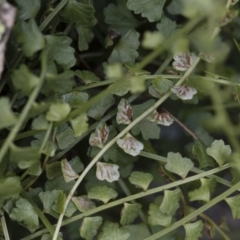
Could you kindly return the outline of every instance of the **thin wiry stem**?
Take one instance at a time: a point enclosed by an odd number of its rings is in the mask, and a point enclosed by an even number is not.
[[[0,213],[1,223],[3,231],[4,239],[6,240],[10,240],[10,239],[7,226],[4,214],[2,210],[0,208]]]
[[[56,240],[63,220],[63,217],[69,203],[77,188],[80,184],[86,175],[89,171],[102,156],[115,142],[126,134],[130,130],[139,122],[146,117],[154,110],[159,106],[171,95],[171,91],[168,91],[167,93],[163,95],[163,97],[158,100],[153,106],[149,108],[131,123],[114,138],[100,151],[90,163],[84,170],[75,183],[73,187],[68,195],[64,205],[63,213],[60,214],[54,235],[53,240]],[[182,77],[174,86],[178,86],[182,84],[195,68],[200,60],[200,57],[197,57],[191,66],[185,73]]]
[[[47,70],[47,58],[46,53],[44,50],[42,53],[42,70],[40,78],[39,84],[32,92],[26,104],[23,109],[17,122],[13,128],[4,142],[0,150],[0,164],[10,145],[14,139],[24,122],[27,117],[29,112],[31,109],[32,105],[37,97],[39,93],[44,82],[45,75]]]
[[[64,221],[61,225],[63,226],[83,218],[97,213],[104,210],[120,205],[126,202],[128,202],[157,193],[161,192],[165,190],[180,186],[181,185],[198,180],[199,179],[210,176],[214,174],[225,170],[229,168],[231,166],[228,164],[226,164],[221,167],[218,167],[208,171],[189,177],[184,179],[185,180],[180,180],[158,187],[129,196],[103,205],[95,208],[86,212],[82,213]],[[47,230],[44,229],[29,236],[21,239],[22,240],[28,240],[33,239],[39,236],[47,231]]]

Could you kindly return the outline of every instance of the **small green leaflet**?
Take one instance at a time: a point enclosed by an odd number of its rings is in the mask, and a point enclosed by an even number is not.
[[[62,175],[61,164],[60,162],[55,162],[57,163],[46,164],[46,175],[49,180],[50,180]]]
[[[41,153],[51,157],[55,156],[55,153],[57,149],[58,149],[57,144],[50,140],[49,139],[46,143],[46,144],[42,150],[41,148]],[[42,143],[43,143],[43,139],[39,139],[31,141],[31,146],[34,146],[41,147]]]
[[[211,90],[212,89],[213,89],[215,85],[213,84],[215,83],[207,79],[207,77],[195,76],[191,76],[193,77],[190,77],[188,82],[190,86],[194,87],[195,88],[204,94],[209,94]]]
[[[148,226],[146,223],[141,223],[139,224],[134,224],[125,226],[130,232],[130,237],[127,239],[129,240],[144,239],[151,236]]]
[[[93,83],[99,82],[100,80],[95,74],[89,71],[84,70],[80,71],[81,70],[77,70],[76,72],[75,70],[75,75],[81,79],[84,83],[85,84],[87,85]]]
[[[184,1],[173,1],[167,6],[167,10],[170,14],[175,15],[182,14],[184,6],[183,5]]]
[[[27,171],[28,174],[31,175],[36,176],[40,176],[40,175],[42,172],[41,162],[39,161],[29,167]]]
[[[34,88],[40,84],[40,79],[36,76],[30,72],[27,66],[22,64],[23,65],[20,65],[19,69],[15,69],[12,74],[11,79],[14,86],[16,90],[20,90],[24,95],[29,96]]]
[[[150,49],[154,49],[156,48],[162,43],[163,39],[162,35],[158,32],[157,31],[151,32],[152,31],[147,31],[144,33],[144,37],[143,40],[141,44],[143,48]]]
[[[83,195],[84,196],[73,197],[72,200],[75,205],[79,211],[84,212],[94,209],[96,207],[95,203],[90,200],[87,196]]]
[[[158,30],[166,39],[171,36],[174,31],[175,30],[177,25],[176,22],[173,21],[164,15],[161,18],[161,22],[156,25],[156,26]]]
[[[228,160],[228,158],[231,154],[231,149],[229,145],[225,145],[223,141],[224,140],[216,140],[212,143],[211,147],[207,148],[207,150],[206,150],[208,155],[214,158],[214,160],[218,163],[220,167]]]
[[[140,44],[139,40],[140,34],[134,30],[129,30],[119,41],[112,52],[108,60],[109,63],[127,63],[131,64],[135,62],[135,60],[138,56],[138,52],[136,51],[138,48]]]
[[[161,98],[162,96],[162,94],[161,94],[157,91],[156,90],[151,84],[148,88],[148,93],[155,98]]]
[[[106,204],[110,199],[115,199],[117,196],[118,195],[116,191],[111,188],[110,188],[106,186],[95,186],[90,189],[88,193],[88,198],[92,199],[96,199],[101,201]]]
[[[225,201],[227,202],[231,209],[233,218],[236,219],[240,219],[240,195],[235,195],[237,196],[226,198]]]
[[[109,108],[113,105],[114,105],[115,101],[114,97],[111,95],[108,96],[102,99],[96,104],[91,107],[87,112],[87,114],[90,118],[91,117],[96,120],[100,120],[101,118]]]
[[[45,117],[44,115],[39,115],[39,116],[35,118],[32,122],[31,129],[36,130],[46,130],[48,127],[48,122]]]
[[[58,130],[56,136],[56,138],[59,149],[64,149],[68,147],[73,143],[75,138],[74,135],[73,130],[66,124],[64,124],[60,126],[59,125]]]
[[[161,212],[169,216],[173,216],[178,208],[180,207],[179,202],[181,195],[181,191],[180,189],[177,189],[173,190],[164,190],[164,197],[159,209],[160,209]]]
[[[76,173],[70,164],[67,160],[68,159],[63,159],[61,162],[61,167],[63,175],[64,178],[66,182],[69,182],[73,180],[78,178],[79,177],[77,173],[76,175]]]
[[[69,162],[71,166],[74,170],[75,172],[79,174],[79,173],[83,171],[84,167],[83,163],[82,163],[80,158],[77,156],[76,156],[69,161]]]
[[[58,94],[64,94],[71,91],[74,85],[73,76],[74,78],[74,72],[69,70],[59,74],[48,74],[45,81],[43,86],[41,90],[41,93],[45,94],[46,96],[50,96]]]
[[[206,202],[210,201],[211,194],[214,190],[216,186],[216,180],[212,178],[213,179],[208,179],[202,178],[200,179],[201,183],[201,187],[195,190],[188,193],[189,199],[191,201],[201,200]]]
[[[120,223],[123,225],[125,225],[133,223],[135,219],[136,219],[141,208],[142,207],[141,204],[135,203],[134,204],[124,203],[124,206],[121,212],[121,216]]]
[[[169,171],[174,173],[182,177],[183,179],[186,178],[187,175],[189,171],[193,168],[194,164],[193,163],[190,159],[186,158],[183,158],[180,153],[175,153],[169,152],[167,158],[167,163],[165,166],[165,168]]]
[[[48,121],[57,122],[62,120],[69,114],[71,109],[68,103],[53,103],[50,107],[48,112],[46,114],[46,118]]]
[[[46,53],[48,57],[48,67],[50,68],[54,68],[56,67],[54,61],[55,61],[65,69],[68,69],[75,65],[76,61],[75,57],[74,56],[74,48],[70,47],[71,42],[72,42],[71,38],[70,38],[66,36],[58,36],[49,35],[45,36],[47,44],[46,47]]]
[[[17,119],[13,112],[12,113],[10,102],[8,98],[6,97],[1,97],[0,100],[1,117],[0,120],[0,129],[1,129],[12,126],[13,125],[17,122]]]
[[[150,183],[153,179],[153,176],[149,173],[140,172],[134,171],[136,172],[132,172],[130,177],[129,178],[130,183],[134,184],[135,185],[137,186],[135,187],[139,187],[141,188],[145,191],[147,190]]]
[[[134,76],[129,79],[130,81],[130,90],[132,94],[140,93],[145,91],[146,90],[145,79],[143,76],[139,75],[140,76]]]
[[[54,190],[52,191],[40,192],[39,195],[39,197],[43,204],[43,210],[44,212],[49,214],[54,215],[54,213],[52,209],[52,207],[59,195],[62,191],[60,190]]]
[[[33,165],[37,162],[38,162],[40,158],[40,154],[39,151],[40,149],[41,148],[32,146],[33,147],[17,147],[16,145],[12,144],[11,143],[10,151],[9,160],[18,164],[19,168],[24,169],[25,169]]]
[[[161,94],[163,94],[170,90],[173,85],[173,82],[169,80],[165,79],[161,77],[158,77],[152,80],[152,84],[156,91],[160,93]]]
[[[75,0],[70,0],[72,1],[68,1],[67,5],[64,9],[61,14],[63,21],[69,23],[73,24],[77,24],[81,26],[91,26],[95,25],[96,21],[95,17],[94,16],[95,11],[93,6],[88,4],[84,4],[79,2]]]
[[[56,163],[47,164],[46,166],[46,170],[47,178],[50,179],[54,179],[55,177],[62,176],[63,174],[62,168],[61,164],[63,164],[60,162],[54,162]],[[74,169],[75,174],[76,173],[80,173],[84,168],[84,167],[79,157],[77,156],[70,160],[69,163],[72,169]]]
[[[185,229],[186,233],[185,239],[183,240],[197,240],[202,236],[202,232],[204,225],[202,221],[200,219],[199,221],[192,223],[188,223],[183,225]]]
[[[69,202],[69,203],[65,212],[64,215],[69,218],[72,217],[73,214],[76,210],[77,212],[77,209],[73,202]],[[64,201],[61,202],[57,201],[56,202],[52,207],[53,210],[57,213],[61,213],[62,213],[64,205],[63,206],[64,202]],[[65,200],[65,196],[65,195],[61,193],[61,195],[58,195],[63,197],[62,200]],[[58,215],[58,214],[54,216],[57,218],[58,218]]]
[[[102,221],[103,221],[102,217],[98,216],[94,217],[85,217],[83,220],[82,224],[80,228],[80,233],[81,237],[82,237],[87,240],[92,240],[93,238],[97,233],[98,228],[102,225]]]
[[[161,211],[159,207],[160,206],[154,203],[151,203],[149,207],[149,211],[148,212],[149,216],[148,217],[148,223],[151,225],[159,225],[164,226],[166,227],[170,225],[172,220],[172,216],[167,215],[162,212]]]
[[[104,70],[105,74],[108,79],[116,80],[118,79],[123,80],[121,79],[123,76],[124,68],[123,68],[122,64],[118,63],[111,64],[103,63]]]
[[[163,7],[166,1],[167,0],[128,0],[127,2],[127,6],[130,10],[134,11],[135,14],[140,14],[141,12],[142,17],[146,17],[147,18],[149,22],[153,22],[157,21],[161,19]]]
[[[26,19],[34,18],[37,14],[41,6],[41,4],[40,0],[15,0],[15,1],[18,5],[19,6],[18,11],[18,17],[23,20],[28,20]]]
[[[146,118],[145,118],[133,127],[131,131],[133,135],[137,135],[141,132],[142,135],[145,140],[152,139],[159,139],[160,135],[160,129],[157,124],[158,123],[152,122]],[[133,112],[133,120],[134,120],[138,117],[145,111],[155,103],[155,101],[153,100],[149,100],[145,102],[145,103],[137,105],[132,106]]]
[[[131,78],[129,82],[129,79],[124,79],[119,81],[121,81],[121,82],[120,86],[117,86],[112,92],[112,94],[114,94],[118,96],[122,96],[126,94],[127,94],[131,87],[132,83]]]
[[[93,40],[94,36],[92,32],[91,28],[79,25],[75,25],[75,28],[79,36],[78,39],[78,48],[81,52],[82,51],[88,50],[89,46],[89,43]]]
[[[45,190],[47,191],[51,191],[56,189],[57,190],[61,190],[65,192],[66,193],[70,192],[70,191],[72,188],[75,182],[76,181],[73,181],[66,183],[63,177],[64,176],[59,176],[51,180],[46,181],[45,186]]]
[[[83,51],[88,49],[88,45],[92,40],[94,36],[92,32],[91,27],[95,25],[97,21],[96,20],[94,16],[95,11],[93,6],[89,4],[81,3],[75,0],[71,0],[73,1],[68,1],[68,3],[66,7],[63,11],[61,15],[63,21],[72,24],[74,24],[74,28],[75,28],[79,36],[78,39],[78,47],[80,51]]]
[[[61,215],[64,211],[64,206],[66,199],[66,195],[61,191],[58,196],[57,198],[56,205],[56,212],[60,213]]]
[[[22,50],[26,57],[31,57],[38,51],[43,49],[45,45],[45,40],[36,23],[35,20],[32,19],[27,22],[22,21],[16,25],[14,33],[18,42],[22,44],[21,45]]]
[[[62,95],[61,100],[64,102],[68,103],[71,107],[72,108],[77,108],[84,104],[85,103],[86,103],[89,97],[90,96],[86,93],[82,92],[73,91],[70,93]]]
[[[106,23],[110,25],[110,27],[114,29],[123,35],[126,34],[127,31],[131,29],[135,29],[138,25],[138,22],[131,12],[131,11],[128,10],[126,6],[126,0],[117,0],[117,5],[111,3],[104,9],[105,21]]]
[[[195,128],[194,133],[204,145],[209,146],[210,146],[213,141],[214,140],[212,136],[210,136],[208,132],[202,127],[199,124],[199,126]]]
[[[58,147],[57,147],[56,143],[52,143],[54,142],[50,140],[49,139],[46,143],[45,147],[41,150],[41,153],[45,154],[45,155],[53,157],[55,155],[55,151],[56,151]],[[38,147],[39,147],[39,151],[40,149],[40,148],[44,139],[45,135],[44,131],[43,133],[41,133],[33,136],[38,139],[34,140],[31,141],[31,146]]]
[[[195,209],[188,205],[184,205],[184,211],[183,209],[184,214],[184,218],[185,217],[189,215],[195,211]],[[195,222],[197,220],[197,216],[193,218],[188,222]]]
[[[80,115],[75,118],[70,120],[74,133],[74,137],[78,137],[82,136],[85,132],[87,132],[89,124],[88,123],[88,118],[86,114],[87,113],[84,113]]]
[[[212,159],[207,155],[206,148],[201,142],[202,141],[195,141],[192,149],[194,156],[195,154],[199,162],[200,168],[204,168],[209,166],[213,167],[214,165],[214,163]]]
[[[113,223],[108,221],[106,222],[105,222],[101,229],[102,229],[102,231],[98,236],[98,240],[127,240],[130,235],[129,231],[127,228],[121,227],[119,229],[119,224],[117,223]]]
[[[39,227],[39,223],[38,216],[34,209],[34,208],[27,200],[23,198],[18,198],[20,199],[16,201],[15,206],[12,211],[10,215],[9,215],[11,219],[18,221],[19,223],[28,229],[30,230],[28,231],[34,232]]]
[[[12,176],[14,177],[9,177],[1,179],[0,180],[0,200],[4,200],[8,198],[11,198],[18,197],[18,196],[22,190],[21,182],[19,177]]]

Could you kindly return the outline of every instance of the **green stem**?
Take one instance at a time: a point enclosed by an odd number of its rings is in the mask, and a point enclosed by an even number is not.
[[[162,78],[175,79],[179,79],[183,76],[179,75],[167,75],[161,74],[157,74],[155,75],[147,75],[146,74],[145,79],[153,79],[161,77]]]
[[[213,225],[216,230],[221,234],[224,239],[225,240],[231,240],[225,233],[212,219],[206,215],[202,213],[202,214],[199,215],[201,218],[208,222],[212,225]]]
[[[19,94],[19,92],[15,93],[12,99],[11,100],[10,106],[11,105],[12,106],[17,98]]]
[[[240,83],[228,81],[223,79],[214,78],[208,77],[206,77],[198,76],[201,77],[201,80],[210,81],[225,85],[234,86],[240,86]],[[197,75],[196,77],[198,77]]]
[[[39,151],[41,153],[46,145],[47,142],[49,138],[50,134],[52,130],[52,127],[53,125],[51,121],[48,126],[47,130],[42,143]]]
[[[149,108],[137,118],[132,122],[115,137],[107,144],[105,146],[95,157],[84,170],[77,180],[69,193],[64,205],[64,209],[62,214],[60,214],[54,235],[53,240],[56,240],[60,229],[64,214],[69,203],[77,188],[80,184],[86,175],[89,171],[102,156],[115,142],[122,137],[131,130],[132,126],[133,127],[139,122],[146,117],[152,112],[168,98],[171,94],[171,90],[170,90],[151,107]],[[174,86],[178,86],[182,84],[188,76],[189,76],[200,60],[200,59],[198,56],[191,66],[185,73],[182,77]]]
[[[112,84],[116,82],[116,78],[115,80],[106,80],[90,84],[85,86],[81,86],[73,89],[73,91],[65,93],[66,94],[58,94],[57,97],[59,98],[64,95],[67,94],[71,93],[75,91],[82,91],[94,88],[105,86]],[[160,77],[171,79],[178,79],[182,76],[171,75],[167,75],[161,74],[163,75],[148,75],[144,77],[147,80],[154,79]],[[54,99],[56,99],[56,96],[52,97],[45,98],[43,101],[45,102],[48,102]]]
[[[233,103],[221,104],[223,108],[224,107],[225,109],[230,108],[240,108],[240,104],[235,102]],[[205,110],[213,110],[214,108],[216,109],[220,107],[217,103],[215,106],[204,106],[197,109],[202,110],[204,111]]]
[[[42,53],[42,70],[40,78],[40,82],[38,86],[33,90],[26,104],[23,109],[21,114],[17,122],[13,128],[4,142],[0,150],[0,164],[10,145],[14,139],[21,127],[27,117],[32,105],[37,97],[40,91],[43,84],[45,75],[47,70],[47,63],[46,54],[44,50]]]
[[[203,206],[197,209],[197,210],[190,214],[185,217],[184,218],[161,231],[149,237],[144,240],[153,240],[158,239],[163,236],[173,231],[179,227],[186,223],[192,219],[196,217],[210,208],[226,198],[230,195],[236,191],[240,188],[240,182],[239,182],[226,191],[210,201]]]
[[[226,111],[222,105],[222,103],[221,90],[218,88],[213,88],[210,93],[211,99],[212,99],[215,110],[216,113],[218,118],[221,119],[221,126],[225,132],[225,133],[228,137],[229,140],[231,144],[235,149],[236,151],[240,152],[240,148],[238,140],[235,136],[235,131],[232,124]]]
[[[155,154],[150,153],[143,151],[141,151],[140,153],[140,157],[141,156],[158,161],[164,164],[168,163],[167,162],[167,159],[165,157],[159,156]],[[209,178],[213,178],[218,182],[228,187],[232,187],[232,184],[228,181],[222,178],[215,175],[211,175],[213,176],[208,176]],[[199,169],[195,167],[193,167],[190,171],[194,173],[195,173],[199,174],[204,172],[204,171]]]
[[[44,132],[46,130],[32,130],[28,131],[18,134],[17,135],[14,139],[14,141],[15,141],[25,138],[32,136],[36,134]],[[6,140],[1,139],[0,141],[0,145],[4,143],[3,142]]]
[[[4,239],[6,240],[10,240],[10,239],[7,226],[4,214],[2,210],[0,208],[1,223],[3,231]]]
[[[214,174],[227,169],[229,168],[229,164],[227,164],[220,167],[218,167],[208,171],[187,178],[183,180],[180,180],[158,187],[142,192],[111,202],[93,209],[84,213],[82,213],[64,221],[61,225],[62,226],[66,225],[73,222],[81,219],[84,217],[92,215],[102,211],[116,206],[122,204],[126,202],[132,201],[150,195],[161,192],[165,190],[173,188],[190,182],[195,181],[204,177],[207,177]],[[33,239],[42,234],[46,232],[46,230],[44,229],[20,240],[28,240]]]
[[[68,0],[62,0],[56,7],[47,17],[44,21],[39,27],[40,31],[43,31],[50,22],[58,13],[63,7],[67,4]]]

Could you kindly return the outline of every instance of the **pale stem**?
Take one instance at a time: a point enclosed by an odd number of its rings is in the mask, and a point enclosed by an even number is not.
[[[154,110],[160,105],[171,95],[171,91],[168,91],[165,95],[156,102],[153,106],[148,109],[131,123],[122,131],[114,138],[107,144],[105,146],[95,157],[90,163],[84,170],[75,183],[73,187],[68,195],[64,205],[63,213],[60,214],[55,231],[54,235],[53,240],[57,240],[57,238],[63,219],[64,214],[69,203],[77,188],[80,184],[86,175],[89,171],[102,156],[115,142],[122,137],[134,126],[139,122],[150,114]],[[200,57],[197,57],[191,66],[185,73],[182,77],[182,78],[174,85],[177,86],[181,85],[194,69],[201,59]]]
[[[165,190],[180,186],[181,185],[206,177],[210,176],[214,174],[227,169],[230,167],[229,164],[226,164],[221,167],[218,167],[213,169],[193,176],[167,184],[163,186],[158,187],[129,196],[100,206],[88,211],[75,216],[70,219],[65,220],[62,225],[63,226],[75,221],[82,219],[84,217],[92,215],[104,210],[111,208],[124,203],[127,202],[131,201],[157,193],[161,192]],[[40,235],[46,232],[46,230],[42,230],[36,233],[35,233],[28,237],[23,238],[20,240],[29,240],[35,238]]]

